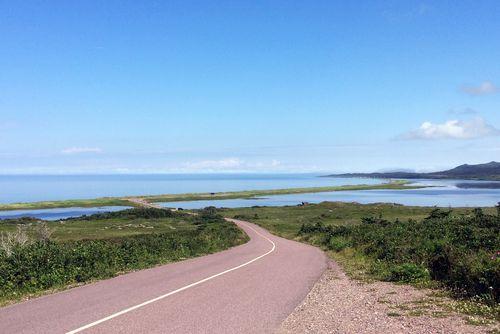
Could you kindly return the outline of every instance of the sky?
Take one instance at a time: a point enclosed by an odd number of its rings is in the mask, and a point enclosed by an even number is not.
[[[397,170],[432,171],[467,163],[482,163],[500,159],[500,1],[279,1],[10,1],[0,0],[0,174],[161,173],[238,172],[354,172]]]

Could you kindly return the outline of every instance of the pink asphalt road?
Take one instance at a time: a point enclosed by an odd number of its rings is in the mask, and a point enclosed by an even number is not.
[[[326,268],[326,257],[319,249],[275,236],[254,224],[234,220],[252,238],[248,243],[214,254],[132,273],[9,306],[0,309],[0,333],[218,333],[272,333],[303,299]]]

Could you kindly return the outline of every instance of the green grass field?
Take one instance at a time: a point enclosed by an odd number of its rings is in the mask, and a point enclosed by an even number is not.
[[[344,225],[359,224],[364,217],[382,217],[388,220],[393,220],[424,219],[435,207],[404,206],[397,204],[384,203],[376,204],[364,204],[341,202],[324,202],[317,204],[310,204],[302,206],[266,207],[257,207],[226,209],[218,209],[226,217],[238,218],[251,221],[267,229],[274,234],[291,239],[298,238],[298,233],[303,223],[310,223],[321,222],[327,225]],[[464,214],[472,210],[469,208],[454,208],[453,211],[457,214]],[[482,208],[486,213],[493,214],[496,212],[496,208]]]
[[[52,232],[52,239],[58,241],[100,239],[105,239],[155,233],[174,233],[179,231],[194,230],[196,227],[188,216],[184,217],[180,216],[178,217],[149,219],[143,218],[130,218],[126,219],[120,218],[88,220],[73,219],[75,220],[48,221],[46,223]],[[15,231],[17,227],[16,220],[12,220],[13,223],[0,222],[0,232],[11,232]],[[23,225],[27,227],[28,234],[33,235],[38,222],[28,222]]]
[[[237,217],[251,221],[267,229],[277,235],[288,238],[297,238],[298,233],[302,224],[320,221],[328,225],[347,224],[355,224],[360,223],[363,217],[372,216],[382,216],[388,219],[407,219],[411,218],[418,219],[426,217],[433,208],[425,207],[415,207],[392,204],[368,204],[366,205],[354,203],[334,202],[324,202],[319,204],[311,204],[303,206],[271,207],[259,207],[228,209],[221,209],[220,212],[224,215],[230,217]],[[465,212],[467,209],[457,209],[458,212]]]
[[[336,186],[316,187],[296,188],[261,190],[257,190],[230,192],[206,193],[180,194],[182,195],[173,194],[169,195],[146,196],[140,197],[150,202],[170,202],[181,201],[202,200],[217,199],[215,200],[232,199],[247,199],[266,196],[291,194],[312,193],[326,192],[343,191],[368,190],[385,189],[401,190],[406,189],[414,189],[423,188],[424,186],[411,185],[411,183],[406,181],[398,180],[386,183],[371,185],[362,184],[360,185],[346,185]]]
[[[135,204],[125,199],[121,198],[114,198],[108,197],[110,198],[83,199],[73,200],[52,201],[32,202],[26,203],[22,203],[0,204],[0,210],[14,210],[37,209],[67,208],[68,207],[89,207],[112,206],[126,206],[135,207]]]

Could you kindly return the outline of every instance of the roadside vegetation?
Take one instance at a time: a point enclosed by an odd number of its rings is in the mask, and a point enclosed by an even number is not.
[[[356,203],[338,202],[324,202],[317,204],[310,204],[293,206],[271,207],[263,207],[257,206],[244,208],[228,209],[220,209],[219,211],[225,216],[238,218],[251,221],[264,227],[273,233],[280,236],[291,239],[295,239],[300,238],[298,234],[303,224],[320,222],[326,225],[348,225],[359,224],[364,217],[378,216],[382,215],[386,219],[418,219],[425,218],[432,210],[432,208],[426,207],[417,207],[405,206],[397,204],[383,203],[369,204],[365,205]],[[457,212],[461,212],[465,213],[466,209],[457,209]]]
[[[380,184],[364,185],[351,185],[284,189],[262,190],[227,192],[204,193],[171,194],[148,196],[137,196],[132,198],[137,199],[141,199],[151,203],[158,202],[169,202],[213,199],[219,200],[224,199],[247,199],[265,196],[290,194],[311,193],[339,191],[367,190],[386,189],[398,190],[422,188],[425,186],[411,185],[411,182],[398,180]],[[108,197],[106,198],[57,201],[52,201],[25,203],[0,204],[0,210],[46,209],[51,208],[82,207],[115,206],[128,206],[137,207],[141,205],[136,202],[131,201],[127,199],[133,197]]]
[[[456,209],[412,207],[387,204],[364,205],[352,203],[330,203],[326,202],[321,204],[279,208],[261,207],[234,209],[224,209],[224,214],[254,222],[281,236],[309,243],[320,247],[341,264],[349,275],[355,278],[365,280],[378,280],[407,283],[423,287],[440,287],[461,302],[455,304],[455,309],[486,316],[499,320],[500,308],[500,208],[467,209],[463,208]]]
[[[29,219],[3,220],[0,224],[3,230],[0,237],[0,304],[49,291],[60,289],[94,280],[112,277],[118,274],[215,252],[235,246],[246,242],[248,237],[235,225],[226,221],[212,209],[208,209],[195,216],[161,209],[130,209],[123,211],[65,220],[58,222],[46,222]]]
[[[460,297],[480,297],[485,301],[493,303],[500,301],[500,222],[500,216],[486,214],[480,209],[475,209],[472,213],[454,216],[451,210],[434,209],[426,218],[419,220],[410,219],[405,221],[397,220],[388,220],[378,217],[367,217],[362,219],[362,223],[348,226],[342,225],[325,225],[320,222],[303,224],[298,235],[305,239],[334,252],[341,252],[350,248],[366,259],[370,273],[380,280],[410,283],[426,283],[432,280],[440,282]]]

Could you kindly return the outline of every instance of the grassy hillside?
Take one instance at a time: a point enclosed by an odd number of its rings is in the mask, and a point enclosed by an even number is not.
[[[479,180],[483,180],[500,181],[500,163],[492,161],[492,162],[483,164],[471,165],[466,164],[458,166],[452,169],[443,171],[428,173],[400,172],[387,172],[365,173],[334,174],[325,176],[326,177],[360,177],[400,179],[456,179]]]

